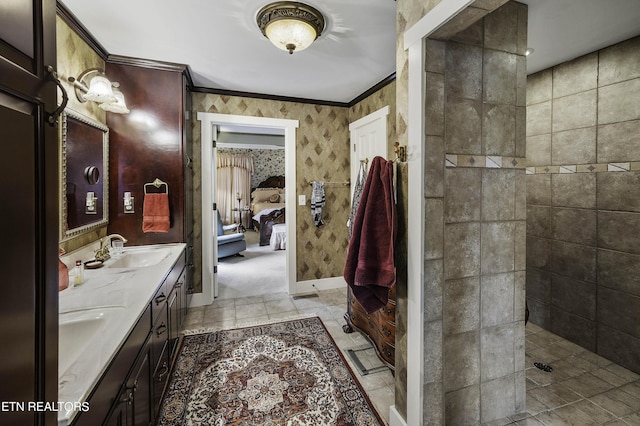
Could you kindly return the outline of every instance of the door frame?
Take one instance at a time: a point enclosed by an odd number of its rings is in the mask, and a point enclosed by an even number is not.
[[[475,0],[447,0],[439,3],[402,35],[402,44],[408,59],[407,119],[408,185],[408,228],[413,231],[408,233],[407,280],[407,396],[406,419],[401,416],[393,406],[390,413],[390,422],[391,426],[423,425],[424,377],[423,355],[424,351],[424,295],[423,291],[424,273],[424,239],[425,215],[424,200],[425,116],[426,112],[425,101],[426,74],[425,70],[426,52],[426,38],[469,6]]]
[[[296,292],[296,208],[295,200],[296,188],[296,130],[299,126],[299,120],[282,119],[201,112],[197,112],[197,118],[201,123],[201,169],[202,221],[202,292],[194,294],[190,306],[199,306],[211,304],[217,295],[217,283],[214,272],[214,245],[216,229],[213,211],[213,178],[214,168],[212,163],[213,151],[212,143],[213,139],[214,126],[237,125],[253,127],[284,129],[285,143],[285,178],[288,183],[285,187],[285,202],[287,207],[285,211],[285,217],[287,233],[290,237],[287,240],[285,279],[290,294]]]

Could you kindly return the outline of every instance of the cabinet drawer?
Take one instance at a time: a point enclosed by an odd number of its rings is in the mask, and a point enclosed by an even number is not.
[[[393,367],[395,364],[395,345],[388,342],[381,342],[378,346],[379,353],[381,358]]]
[[[157,319],[154,324],[151,337],[152,353],[151,365],[154,370],[158,364],[158,363],[167,343],[169,334],[169,328],[166,302],[161,309]]]
[[[160,315],[164,313],[164,317],[166,317],[166,303],[170,294],[171,288],[167,288],[169,283],[165,280],[162,285],[158,288],[151,301],[152,321],[154,325],[157,321]]]
[[[170,369],[169,354],[168,345],[165,345],[157,365],[153,374],[153,412],[158,413],[159,406],[163,395],[165,386],[168,380]]]
[[[391,301],[389,301],[386,306],[379,310],[378,313],[379,317],[384,320],[394,323],[395,323],[396,307],[395,303]]]

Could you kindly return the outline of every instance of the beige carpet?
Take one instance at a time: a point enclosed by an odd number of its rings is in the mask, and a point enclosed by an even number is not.
[[[234,256],[220,259],[218,266],[218,299],[228,299],[262,295],[288,291],[285,280],[286,250],[272,250],[270,246],[259,246],[259,233],[249,230],[244,233],[247,244],[247,249],[241,253],[244,257]]]

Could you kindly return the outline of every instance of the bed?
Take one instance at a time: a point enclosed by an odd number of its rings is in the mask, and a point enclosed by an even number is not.
[[[269,245],[272,226],[278,223],[284,223],[285,214],[285,180],[284,176],[271,176],[263,181],[252,191],[250,207],[252,219],[252,224],[255,230],[260,233],[260,245]]]

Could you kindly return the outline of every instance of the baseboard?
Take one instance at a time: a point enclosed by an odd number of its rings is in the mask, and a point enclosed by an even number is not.
[[[320,290],[328,290],[342,288],[346,287],[346,282],[342,276],[338,277],[334,277],[314,280],[301,281],[295,283],[295,292],[292,292],[291,295],[296,294],[301,294],[308,293]]]
[[[389,426],[407,426],[407,424],[404,418],[400,415],[396,409],[395,405],[391,405],[389,409]]]

